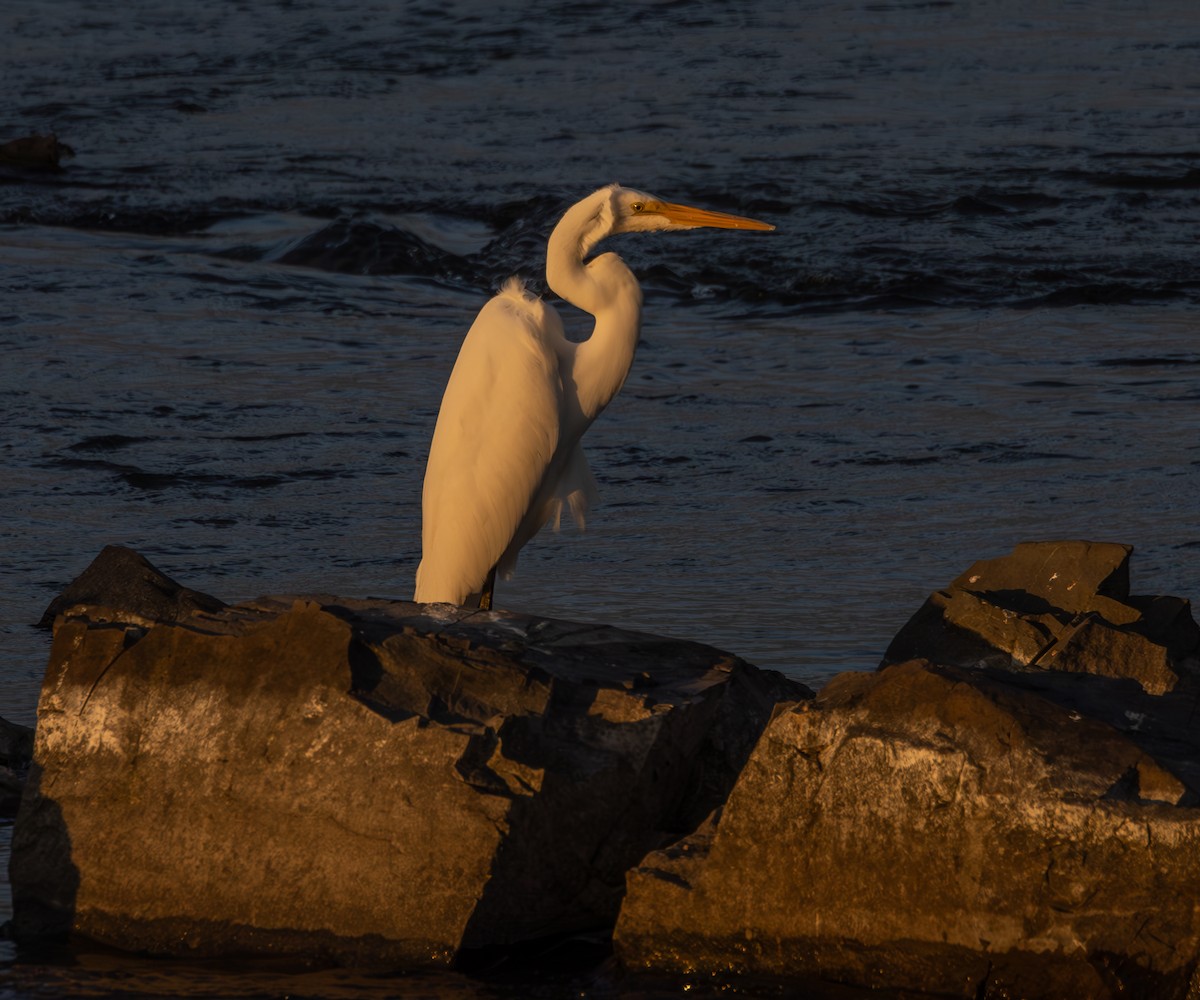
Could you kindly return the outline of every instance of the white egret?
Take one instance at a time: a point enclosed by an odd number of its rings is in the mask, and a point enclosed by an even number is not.
[[[595,484],[581,447],[581,436],[625,383],[639,338],[642,294],[635,276],[617,255],[608,252],[586,260],[599,242],[618,233],[684,230],[705,227],[772,231],[771,225],[751,219],[669,203],[635,190],[610,184],[572,206],[555,227],[547,243],[547,285],[564,300],[596,317],[592,336],[578,344],[567,340],[557,310],[526,291],[520,279],[510,278],[499,293],[483,307],[464,340],[444,394],[429,453],[423,491],[422,559],[417,571],[414,601],[462,604],[478,593],[480,608],[490,608],[495,575],[510,576],[520,549],[550,520],[558,526],[565,503],[581,528],[589,503],[595,499]]]

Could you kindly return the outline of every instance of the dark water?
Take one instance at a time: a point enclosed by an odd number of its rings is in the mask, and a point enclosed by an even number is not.
[[[180,581],[226,599],[305,590],[408,597],[419,552],[419,481],[440,394],[461,337],[486,295],[514,270],[539,278],[546,233],[566,203],[613,179],[666,197],[774,221],[773,235],[703,232],[613,240],[647,288],[644,339],[626,388],[587,437],[602,499],[586,534],[544,535],[527,548],[501,605],[697,638],[810,681],[875,664],[887,641],[933,588],[1023,539],[1082,537],[1133,543],[1137,590],[1200,597],[1200,270],[1200,20],[1191,1],[1046,4],[1031,2],[554,4],[27,2],[0,7],[1,140],[51,130],[77,153],[55,174],[0,168],[0,496],[0,716],[32,723],[47,641],[27,625],[106,542],[131,544]],[[55,984],[52,994],[127,989],[98,974]],[[450,997],[479,984],[433,979],[429,996]],[[34,996],[36,976],[21,975],[1,995]],[[358,979],[346,987],[372,997],[393,988]],[[299,987],[268,979],[265,996]]]

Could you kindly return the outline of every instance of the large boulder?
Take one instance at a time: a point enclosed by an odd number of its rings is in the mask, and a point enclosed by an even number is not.
[[[916,658],[969,667],[990,666],[1013,670],[1054,670],[1133,678],[1149,693],[1160,694],[1197,679],[1200,635],[1188,602],[1175,597],[1131,597],[1129,566],[1131,545],[1079,541],[1019,543],[1008,556],[977,562],[944,589],[934,593],[893,639],[884,657],[885,664]]]
[[[760,740],[715,827],[651,854],[628,878],[628,894],[614,936],[618,954],[629,968],[682,973],[736,972],[963,996],[1184,998],[1195,981],[1200,947],[1200,814],[1195,789],[1112,728],[982,672],[910,662],[869,674],[843,674],[809,703],[781,709]]]
[[[1128,598],[1127,548],[1063,543],[1072,559],[1053,568],[1029,548],[1017,550],[1029,573],[1009,563],[979,563],[927,607],[923,625],[903,639],[950,661],[909,660],[835,678],[812,701],[778,708],[724,806],[705,828],[649,855],[632,873],[613,941],[628,969],[685,974],[741,973],[970,997],[1192,997],[1200,992],[1200,732],[1194,725],[1196,698],[1187,667],[1194,627],[1185,601]],[[1159,643],[1176,681],[1151,685],[1122,658],[1083,673],[1071,657],[1027,656],[1018,640],[1040,615],[1056,620],[1059,612],[1088,613],[1095,628]],[[973,586],[980,598],[970,627],[946,613]],[[1152,640],[1144,608],[1172,607]]]
[[[203,603],[185,615],[172,603],[162,621],[148,621],[145,606],[128,616],[101,594],[99,606],[72,604],[59,617],[38,711],[33,767],[13,836],[14,932],[20,940],[73,931],[121,948],[176,954],[300,953],[353,961],[441,965],[468,949],[507,945],[573,929],[612,926],[622,896],[625,871],[650,849],[689,831],[724,798],[779,698],[805,698],[807,689],[705,646],[599,626],[431,605],[327,598],[267,599],[227,608]]]

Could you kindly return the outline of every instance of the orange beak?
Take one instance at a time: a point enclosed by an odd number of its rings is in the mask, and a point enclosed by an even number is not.
[[[645,212],[662,216],[675,225],[690,228],[708,227],[713,228],[771,231],[775,229],[774,225],[748,218],[678,204],[663,202],[654,202],[646,206]]]

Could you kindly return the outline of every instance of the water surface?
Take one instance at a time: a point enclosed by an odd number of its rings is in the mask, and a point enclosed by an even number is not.
[[[651,3],[626,10],[585,4],[174,3],[32,0],[2,9],[4,138],[52,130],[77,153],[55,174],[0,168],[0,492],[0,716],[31,724],[48,641],[28,625],[107,542],[132,545],[180,582],[228,600],[302,590],[409,597],[419,552],[421,474],[440,395],[461,338],[484,299],[514,271],[540,281],[546,233],[567,204],[607,181],[776,223],[775,234],[700,232],[613,240],[646,287],[644,338],[626,388],[587,436],[602,499],[584,536],[567,529],[531,543],[498,600],[507,607],[700,639],[817,684],[838,670],[873,668],[887,642],[931,590],[1024,539],[1085,538],[1133,543],[1135,590],[1200,595],[1200,351],[1196,337],[1196,225],[1200,217],[1200,26],[1191,3],[958,3]],[[85,975],[67,989],[104,994],[119,987]],[[0,990],[33,995],[28,975]],[[430,995],[460,996],[447,978]]]

